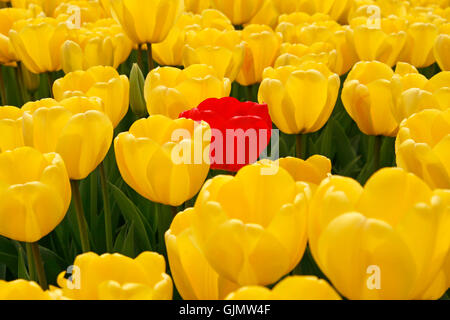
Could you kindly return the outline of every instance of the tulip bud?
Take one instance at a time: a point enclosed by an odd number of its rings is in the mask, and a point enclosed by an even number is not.
[[[25,86],[26,88],[29,92],[33,92],[37,90],[39,88],[40,84],[40,79],[39,75],[32,73],[26,68],[24,64],[20,64],[20,69],[22,74],[22,78]]]
[[[0,108],[0,153],[20,147],[24,146],[24,143],[22,131],[22,122],[23,110],[19,108],[11,106],[4,106]]]
[[[144,95],[144,85],[145,81],[142,72],[139,67],[136,63],[134,63],[130,75],[130,105],[131,109],[135,115],[141,118],[145,117],[147,114],[147,109],[145,100]]]

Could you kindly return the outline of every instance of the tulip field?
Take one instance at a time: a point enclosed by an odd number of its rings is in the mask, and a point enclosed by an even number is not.
[[[0,300],[450,300],[450,0],[0,0]]]

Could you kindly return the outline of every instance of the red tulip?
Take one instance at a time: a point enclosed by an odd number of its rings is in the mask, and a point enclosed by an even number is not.
[[[184,112],[180,114],[180,118],[186,118],[198,121],[202,120],[208,123],[212,130],[212,141],[210,153],[211,168],[235,172],[247,165],[256,162],[262,153],[268,146],[272,133],[272,122],[266,104],[259,104],[252,102],[243,102],[231,97],[226,97],[221,99],[212,98],[204,101],[196,108]]]

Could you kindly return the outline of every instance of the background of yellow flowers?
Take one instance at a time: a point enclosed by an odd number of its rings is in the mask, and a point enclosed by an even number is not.
[[[0,299],[291,299],[295,300],[386,299],[450,299],[450,60],[450,0],[29,0],[0,0]],[[276,146],[280,159],[252,164],[235,174],[210,170],[209,164],[177,164],[169,157],[172,149],[185,145],[194,150],[193,140],[170,141],[172,132],[181,128],[193,133],[209,129],[208,123],[177,118],[181,112],[197,107],[204,99],[228,97],[267,104],[275,128],[281,130]],[[375,291],[366,286],[366,268],[372,264],[382,268],[383,288]],[[262,176],[259,170],[280,166],[276,175]],[[209,151],[210,140],[202,143],[201,151]]]

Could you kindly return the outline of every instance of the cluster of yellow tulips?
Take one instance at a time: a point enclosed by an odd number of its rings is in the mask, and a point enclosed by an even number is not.
[[[151,300],[223,300],[449,299],[450,275],[450,0],[0,0],[0,299]],[[236,132],[244,132],[243,144],[226,148],[237,139]],[[275,157],[263,157],[263,150],[279,151]],[[272,134],[271,145],[262,139]]]

